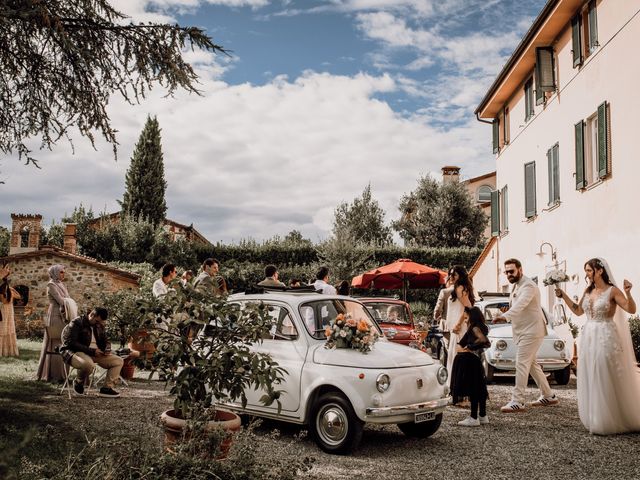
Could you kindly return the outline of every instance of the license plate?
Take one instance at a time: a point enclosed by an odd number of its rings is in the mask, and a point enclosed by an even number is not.
[[[415,423],[419,423],[432,420],[435,419],[435,413],[434,411],[430,411],[428,412],[417,413],[416,412],[414,421]]]

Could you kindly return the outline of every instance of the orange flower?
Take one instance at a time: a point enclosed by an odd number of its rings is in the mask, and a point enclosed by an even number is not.
[[[331,335],[331,331],[332,332],[330,327],[326,327],[325,331],[325,335],[328,339]]]
[[[346,325],[350,326],[351,327],[355,327],[356,325],[356,321],[352,318],[348,318],[346,321]]]
[[[361,332],[367,332],[369,331],[369,327],[366,321],[361,319],[358,323],[357,330]]]

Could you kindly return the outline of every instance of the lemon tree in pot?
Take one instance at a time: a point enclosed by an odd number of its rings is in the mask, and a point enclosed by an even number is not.
[[[251,351],[251,345],[260,342],[268,332],[271,324],[266,305],[243,306],[227,302],[226,298],[201,292],[190,286],[175,282],[171,291],[159,301],[145,299],[138,302],[140,317],[154,340],[156,348],[153,359],[154,366],[166,379],[174,399],[174,408],[162,414],[162,421],[165,428],[165,445],[169,446],[190,431],[194,425],[201,430],[214,431],[224,428],[232,430],[240,428],[240,420],[236,415],[216,406],[223,403],[240,401],[244,407],[247,401],[245,389],[262,389],[265,393],[261,400],[266,406],[276,402],[280,408],[279,398],[281,391],[276,388],[281,382],[285,371],[274,362],[268,354]],[[228,447],[229,435],[223,435],[221,446],[222,454]]]

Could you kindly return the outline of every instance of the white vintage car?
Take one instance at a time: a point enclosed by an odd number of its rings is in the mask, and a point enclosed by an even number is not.
[[[512,328],[510,324],[494,324],[492,320],[509,307],[508,295],[493,294],[484,296],[475,304],[484,312],[489,332],[488,337],[491,341],[491,347],[484,351],[483,363],[487,380],[492,381],[495,373],[515,373],[515,357],[517,348],[513,340]],[[552,372],[557,384],[566,385],[570,379],[574,340],[562,305],[557,305],[552,316],[543,307],[543,311],[547,325],[547,333],[542,344],[537,353],[536,360],[545,372]]]
[[[255,390],[247,392],[248,403],[244,409],[239,403],[225,405],[237,412],[299,424],[306,424],[318,445],[326,452],[340,454],[348,453],[359,444],[365,423],[398,424],[401,431],[410,436],[425,438],[435,433],[441,424],[443,412],[450,400],[446,383],[448,374],[446,369],[428,355],[418,350],[390,342],[386,340],[366,309],[359,301],[348,297],[324,295],[316,293],[267,292],[250,294],[236,294],[229,297],[229,301],[237,304],[263,302],[269,306],[273,324],[270,335],[252,348],[267,353],[288,372],[279,388],[285,391],[280,397],[281,409],[279,413],[276,405],[266,406],[259,401],[264,392]],[[325,349],[325,329],[339,313],[350,314],[355,319],[365,319],[381,337],[366,354],[350,349]]]

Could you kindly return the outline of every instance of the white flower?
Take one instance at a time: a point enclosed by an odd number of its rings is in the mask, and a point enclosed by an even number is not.
[[[345,330],[341,330],[339,335],[341,336],[339,337],[344,337],[342,338],[346,337],[347,333]]]

